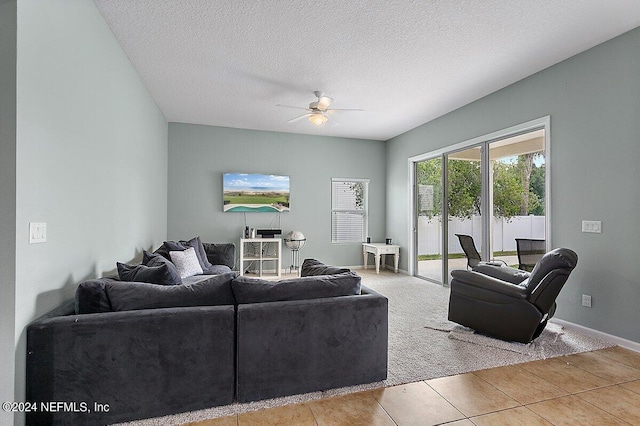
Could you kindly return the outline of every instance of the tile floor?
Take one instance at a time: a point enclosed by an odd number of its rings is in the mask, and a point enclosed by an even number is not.
[[[191,426],[308,425],[429,425],[446,424],[451,426],[498,425],[640,425],[640,354],[620,347],[613,347],[596,351],[502,367],[323,399],[187,424]]]

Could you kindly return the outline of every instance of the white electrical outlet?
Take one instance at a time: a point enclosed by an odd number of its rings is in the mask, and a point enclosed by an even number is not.
[[[590,295],[582,294],[582,305],[586,307],[592,307],[591,302],[591,297]]]
[[[31,244],[38,243],[42,243],[46,242],[46,223],[29,223],[29,243]]]
[[[600,233],[602,232],[601,227],[601,221],[582,220],[582,232],[585,233]]]

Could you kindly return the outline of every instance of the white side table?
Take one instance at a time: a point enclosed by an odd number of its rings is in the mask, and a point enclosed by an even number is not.
[[[385,255],[390,254],[394,256],[394,263],[395,273],[399,272],[398,271],[399,257],[399,253],[400,245],[390,245],[383,243],[362,243],[363,250],[364,264],[364,269],[367,269],[368,261],[368,255],[369,253],[373,254],[375,259],[376,273],[379,274],[380,262],[381,255],[382,257],[382,263],[384,264]]]
[[[279,238],[258,238],[244,239],[240,239],[240,276],[244,276],[245,263],[258,262],[259,277],[262,277],[264,273],[263,263],[267,261],[276,261],[276,277],[281,278],[281,250],[282,240]],[[253,250],[246,250],[248,246],[252,246]]]

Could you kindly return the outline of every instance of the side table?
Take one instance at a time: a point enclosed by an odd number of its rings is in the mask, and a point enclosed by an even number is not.
[[[383,264],[384,264],[385,255],[390,254],[394,256],[394,265],[395,273],[399,272],[398,271],[399,257],[399,253],[400,245],[390,245],[383,243],[362,243],[363,250],[364,264],[364,269],[367,269],[368,261],[368,255],[369,253],[373,254],[375,259],[376,273],[379,274],[380,262],[381,255]]]

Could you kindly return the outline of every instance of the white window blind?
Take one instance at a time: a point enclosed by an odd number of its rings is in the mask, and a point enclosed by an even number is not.
[[[331,193],[332,191],[332,243],[364,242],[367,233],[368,199],[368,186],[369,180],[365,179],[344,179],[334,178],[332,181]]]

